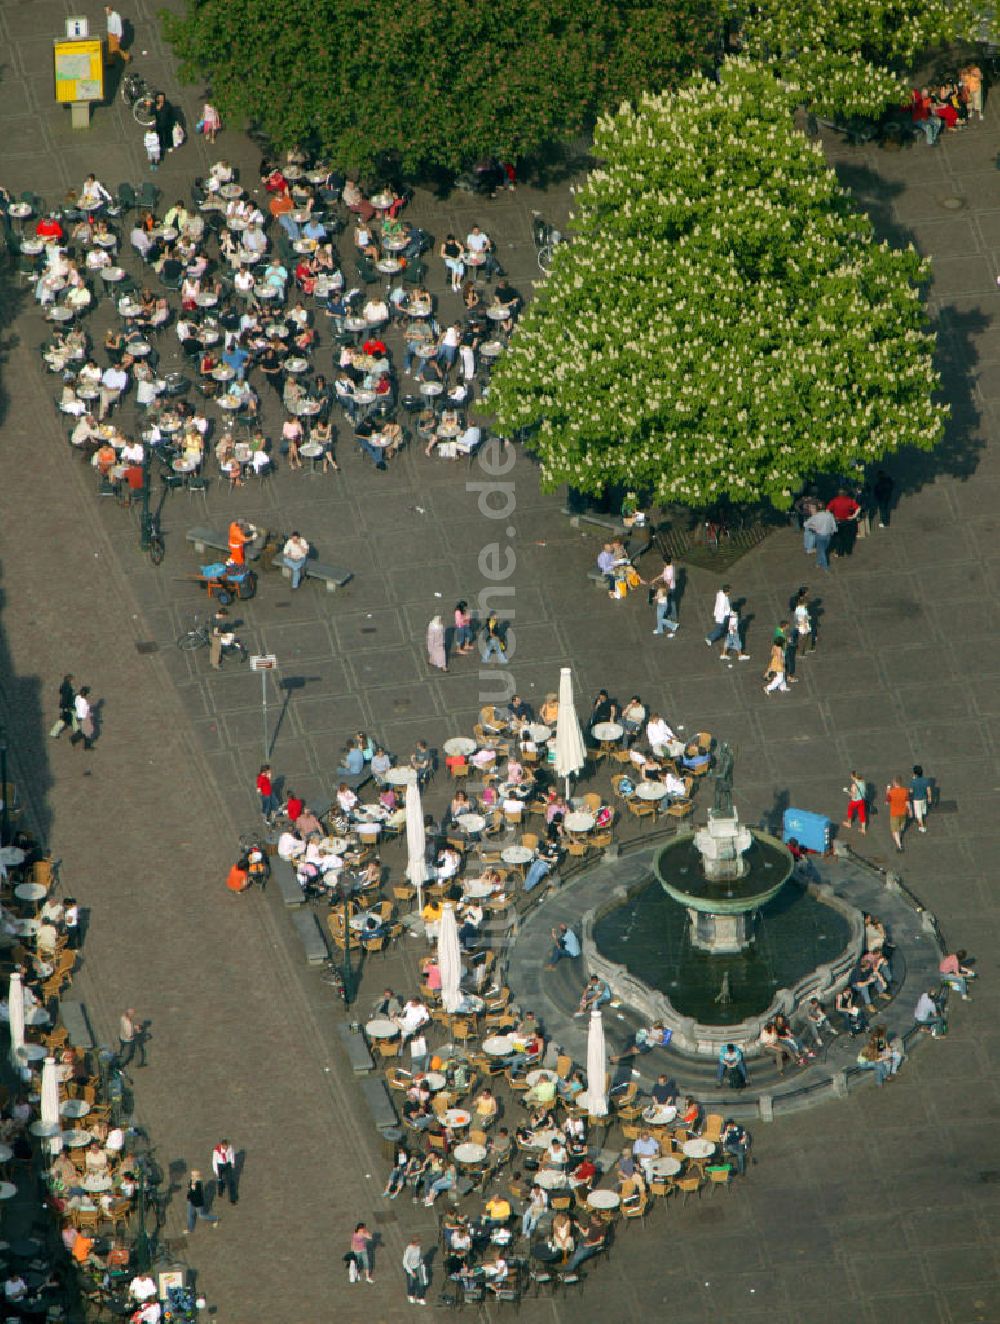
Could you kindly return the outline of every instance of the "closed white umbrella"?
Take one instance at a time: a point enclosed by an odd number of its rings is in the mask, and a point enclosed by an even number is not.
[[[21,975],[15,971],[10,977],[8,999],[11,1048],[11,1061],[19,1072],[25,1064],[20,1052],[25,1045],[24,999]]]
[[[406,785],[405,807],[408,860],[406,870],[407,879],[417,888],[418,909],[423,910],[423,884],[427,880],[428,874],[425,857],[426,841],[420,792],[415,775],[414,780]]]
[[[55,1057],[47,1056],[43,1064],[41,1087],[41,1122],[55,1127],[55,1132],[47,1141],[50,1154],[55,1155],[62,1150],[62,1142],[60,1133],[59,1091]]]
[[[570,778],[581,771],[586,761],[586,748],[574,703],[571,671],[569,667],[560,669],[559,704],[556,733],[555,756],[555,773],[565,779],[565,795],[569,798]]]
[[[607,1116],[608,1106],[606,1089],[607,1069],[605,1036],[602,1017],[600,1011],[595,1009],[591,1013],[588,1037],[587,1056],[587,1079],[586,1104],[590,1117],[597,1118]]]
[[[439,925],[437,947],[438,965],[441,978],[442,1005],[446,1012],[453,1013],[457,1011],[462,1000],[460,988],[462,973],[461,953],[454,905],[446,904],[443,908],[441,921]]]

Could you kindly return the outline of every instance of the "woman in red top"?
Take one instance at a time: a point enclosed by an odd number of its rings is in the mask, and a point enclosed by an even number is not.
[[[272,777],[272,770],[270,765],[262,765],[256,780],[256,788],[261,800],[261,813],[268,822],[278,809],[278,800],[273,790]]]

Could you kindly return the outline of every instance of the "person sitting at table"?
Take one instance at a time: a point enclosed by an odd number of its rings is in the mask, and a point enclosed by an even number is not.
[[[536,1104],[545,1107],[553,1103],[557,1096],[557,1083],[550,1073],[539,1078],[537,1082],[524,1092],[523,1101],[526,1105]]]
[[[417,997],[411,997],[405,1003],[402,1014],[395,1022],[399,1028],[404,1042],[430,1021],[430,1014],[426,1006]]]
[[[372,294],[364,305],[362,315],[370,327],[381,327],[389,322],[389,311],[388,306],[383,296]]]
[[[457,820],[460,816],[474,812],[474,805],[467,794],[463,789],[457,789],[450,803],[449,810],[449,815],[452,820]]]
[[[438,855],[435,874],[438,882],[444,882],[456,877],[460,871],[462,864],[462,855],[451,846],[445,846]]]
[[[658,712],[652,712],[646,726],[646,737],[650,748],[656,757],[677,757],[683,753],[683,745],[667,722],[661,716]]]
[[[595,973],[589,979],[583,991],[578,1008],[574,1015],[578,1017],[584,1016],[610,1002],[612,997],[611,990],[607,982]]]
[[[294,860],[305,854],[306,844],[300,833],[293,827],[288,827],[280,834],[277,846],[277,852],[280,858],[287,861]]]
[[[554,1253],[565,1261],[573,1253],[575,1246],[572,1221],[567,1213],[560,1211],[554,1217],[548,1243]]]
[[[95,247],[88,250],[85,260],[85,265],[88,271],[98,271],[110,268],[113,264],[111,255],[106,249],[99,247]]]
[[[86,1172],[90,1175],[102,1175],[107,1174],[109,1167],[109,1160],[107,1154],[98,1142],[92,1142],[87,1148],[85,1159]]]
[[[480,1129],[487,1130],[495,1124],[499,1117],[499,1106],[497,1098],[488,1086],[484,1086],[473,1102],[472,1109],[475,1124]]]
[[[442,1162],[440,1173],[426,1186],[427,1194],[423,1201],[424,1207],[431,1207],[441,1193],[455,1188],[457,1184],[457,1171],[453,1161]]]

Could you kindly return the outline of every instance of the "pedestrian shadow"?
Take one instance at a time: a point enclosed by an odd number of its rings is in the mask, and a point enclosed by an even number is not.
[[[774,793],[772,804],[761,816],[760,827],[774,836],[780,837],[782,833],[784,816],[785,812],[790,806],[790,793],[786,788]]]

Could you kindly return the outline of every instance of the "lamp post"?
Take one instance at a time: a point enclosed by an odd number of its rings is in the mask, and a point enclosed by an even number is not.
[[[342,976],[343,986],[343,999],[345,1006],[350,1006],[353,999],[353,974],[350,950],[350,885],[347,879],[341,878],[339,884],[343,906],[344,938],[344,963]]]
[[[151,537],[151,518],[150,505],[151,483],[151,448],[147,440],[142,440],[142,447],[143,451],[140,526],[140,549],[144,552],[149,552]]]
[[[8,764],[7,760],[8,748],[6,727],[0,724],[0,798],[0,847],[8,843],[9,825]]]

